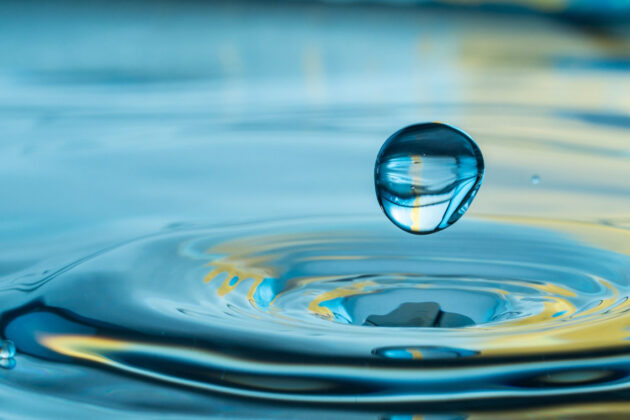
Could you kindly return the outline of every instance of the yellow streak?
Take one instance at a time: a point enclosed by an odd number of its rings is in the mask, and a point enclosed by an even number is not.
[[[590,315],[600,310],[600,308],[607,307],[611,305],[619,299],[619,293],[616,288],[613,287],[609,282],[605,280],[600,278],[599,282],[606,286],[607,289],[613,291],[613,296],[602,300],[599,305],[593,307],[586,311],[581,313],[580,316],[585,316]]]
[[[518,420],[533,419],[542,420],[571,419],[575,418],[584,419],[592,418],[613,419],[618,419],[627,418],[627,415],[630,410],[630,403],[626,402],[610,402],[586,404],[581,404],[574,401],[569,404],[560,406],[542,407],[531,407],[526,410],[521,409],[505,411],[475,412],[470,414],[469,420],[492,420],[507,419]]]
[[[412,155],[411,158],[412,164],[410,168],[410,175],[412,175],[412,185],[421,185],[421,177],[420,173],[422,162],[421,156],[417,155]],[[417,195],[414,200],[413,207],[411,211],[411,219],[412,221],[411,230],[417,232],[420,230],[420,195]]]
[[[309,303],[308,309],[312,312],[327,318],[334,318],[333,314],[328,308],[320,306],[321,303],[338,298],[353,295],[363,290],[368,286],[372,286],[376,284],[371,281],[365,281],[363,282],[356,283],[349,287],[339,288],[323,293]]]
[[[278,258],[278,254],[271,252],[302,245],[315,245],[319,243],[343,242],[342,238],[332,240],[323,234],[312,234],[310,235],[282,235],[250,237],[230,241],[218,244],[207,250],[208,253],[225,255],[207,264],[213,269],[203,277],[203,282],[208,283],[214,280],[222,274],[226,274],[226,277],[218,288],[216,292],[220,297],[224,297],[230,293],[246,280],[253,279],[253,283],[246,296],[252,305],[256,307],[254,296],[256,290],[265,278],[276,278],[276,271],[270,263]],[[353,256],[341,257],[337,259],[359,259],[365,257]],[[235,283],[230,283],[236,278]]]
[[[423,357],[423,356],[422,352],[417,349],[412,348],[406,350],[411,354],[413,359],[422,359]]]
[[[124,350],[130,345],[123,341],[112,339],[98,337],[74,335],[47,335],[38,337],[38,341],[44,346],[58,353],[71,357],[79,358],[101,363],[109,363],[109,360],[100,354],[103,350],[109,351]]]
[[[412,221],[411,230],[417,232],[420,230],[420,198],[418,195],[414,200],[413,208],[411,212],[411,217]]]

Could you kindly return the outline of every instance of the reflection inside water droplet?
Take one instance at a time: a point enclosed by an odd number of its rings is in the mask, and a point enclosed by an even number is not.
[[[481,184],[484,171],[484,163],[480,149],[472,139],[463,132],[451,126],[439,123],[424,123],[410,126],[396,132],[383,145],[377,157],[375,168],[375,184],[378,201],[388,218],[403,230],[417,234],[428,234],[444,229],[457,221],[467,210]]]
[[[531,179],[531,183],[535,185],[540,183],[540,179],[539,175],[532,175]]]

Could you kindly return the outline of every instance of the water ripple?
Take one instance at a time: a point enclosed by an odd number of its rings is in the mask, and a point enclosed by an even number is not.
[[[447,232],[420,239],[397,231],[382,220],[355,218],[351,220],[301,220],[216,229],[188,228],[142,238],[85,258],[36,281],[20,286],[18,277],[0,297],[4,308],[0,326],[3,337],[14,341],[20,356],[65,364],[76,362],[169,385],[234,395],[288,401],[342,403],[427,402],[582,394],[627,389],[630,385],[628,365],[630,258],[619,246],[630,233],[610,226],[536,220],[467,220]],[[605,229],[609,245],[593,239],[599,229]]]

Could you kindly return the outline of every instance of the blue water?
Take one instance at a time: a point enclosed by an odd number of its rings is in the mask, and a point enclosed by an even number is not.
[[[628,144],[629,74],[622,64],[630,59],[625,27],[596,32],[535,15],[470,13],[408,7],[242,2],[136,2],[114,7],[106,2],[1,3],[0,48],[0,216],[0,339],[15,343],[15,356],[0,358],[0,405],[6,418],[414,418],[570,418],[626,415],[628,408],[628,362],[630,151]],[[482,188],[466,215],[448,229],[431,235],[408,235],[384,217],[374,193],[374,158],[390,133],[419,121],[446,121],[466,130],[483,151],[486,172]]]

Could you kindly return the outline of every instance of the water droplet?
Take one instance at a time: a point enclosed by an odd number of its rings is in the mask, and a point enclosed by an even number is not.
[[[0,359],[0,368],[3,368],[9,370],[14,369],[16,364],[15,359],[11,358],[8,358],[4,359]]]
[[[378,201],[388,218],[401,229],[416,234],[429,234],[446,228],[454,223],[465,213],[480,187],[484,172],[484,164],[481,151],[472,138],[463,132],[449,125],[438,123],[422,123],[403,128],[391,136],[382,147],[377,157],[375,168],[375,184]]]
[[[532,175],[531,179],[531,183],[535,185],[539,183],[540,182],[540,178],[539,175]]]
[[[409,347],[386,347],[374,349],[372,352],[375,356],[394,359],[412,359],[435,360],[458,358],[471,357],[478,355],[480,353],[472,350],[448,347],[434,346],[411,346]]]
[[[6,359],[13,358],[15,355],[16,350],[13,342],[9,340],[3,340],[1,341],[0,342],[0,359]]]

